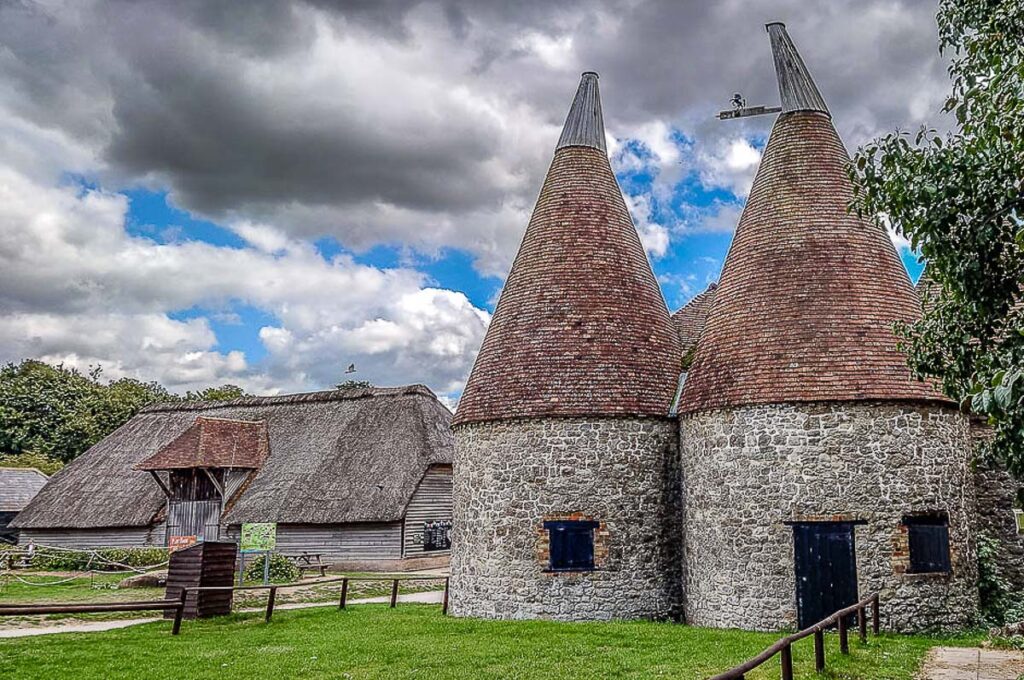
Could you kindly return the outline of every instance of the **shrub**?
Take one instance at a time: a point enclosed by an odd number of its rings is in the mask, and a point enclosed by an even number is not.
[[[300,573],[293,561],[284,556],[277,553],[271,553],[269,574],[270,582],[277,583],[292,582],[298,580]],[[244,580],[263,582],[264,573],[265,555],[261,555],[251,560],[247,559],[244,575]]]
[[[984,534],[979,534],[977,548],[979,605],[982,619],[985,624],[999,626],[1007,622],[1008,615],[1013,616],[1018,614],[1014,609],[1014,602],[1009,585],[1004,578],[999,564],[1000,546],[998,541]]]
[[[165,548],[103,548],[95,550],[96,556],[90,551],[77,551],[71,552],[46,548],[38,548],[30,566],[35,569],[53,571],[81,571],[89,569],[104,571],[120,571],[136,568],[148,567],[163,563],[169,558]]]

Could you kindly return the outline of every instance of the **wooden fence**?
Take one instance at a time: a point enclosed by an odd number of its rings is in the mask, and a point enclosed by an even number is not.
[[[297,582],[284,584],[241,586],[222,586],[188,587],[186,591],[261,590],[268,590],[268,596],[265,617],[265,621],[269,622],[272,617],[275,605],[277,590],[282,589],[301,587],[317,586],[333,583],[341,583],[341,588],[338,608],[343,610],[347,606],[349,583],[356,581],[391,581],[390,602],[390,608],[396,608],[399,592],[400,581],[444,581],[444,589],[442,597],[442,614],[447,616],[449,593],[449,577],[443,576],[411,576],[395,577],[353,576],[351,577],[340,577],[312,582]]]
[[[416,576],[390,577],[359,576],[355,577],[341,577],[313,582],[301,582],[271,585],[184,587],[177,599],[100,603],[51,604],[38,603],[18,605],[0,605],[0,616],[55,614],[174,610],[175,616],[171,634],[179,635],[188,591],[245,590],[269,590],[265,616],[265,621],[269,623],[273,614],[277,591],[281,589],[337,583],[342,583],[338,608],[343,610],[347,604],[349,582],[355,581],[391,581],[390,608],[396,608],[398,600],[400,581],[445,581],[442,599],[442,613],[447,616],[448,606],[449,578],[445,576]]]
[[[746,673],[764,664],[776,655],[780,655],[782,680],[793,680],[792,644],[809,636],[814,635],[815,670],[821,673],[825,668],[824,630],[835,624],[838,628],[841,654],[849,654],[848,627],[847,617],[856,612],[860,641],[867,642],[867,608],[871,609],[872,634],[877,636],[879,632],[880,618],[879,595],[875,594],[839,611],[812,626],[781,639],[758,655],[739,665],[709,680],[743,680]]]
[[[0,616],[85,613],[116,612],[147,611],[168,611],[172,609],[175,613],[172,634],[179,635],[185,606],[185,592],[179,598],[173,599],[101,603],[0,605]]]

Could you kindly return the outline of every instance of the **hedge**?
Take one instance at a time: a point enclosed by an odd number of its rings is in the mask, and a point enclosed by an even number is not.
[[[164,548],[102,548],[86,551],[70,551],[47,548],[37,548],[29,566],[33,569],[51,571],[83,571],[89,569],[104,571],[126,571],[130,568],[140,568],[154,566],[167,561],[169,552]],[[18,549],[23,550],[24,546],[0,548],[4,552]]]

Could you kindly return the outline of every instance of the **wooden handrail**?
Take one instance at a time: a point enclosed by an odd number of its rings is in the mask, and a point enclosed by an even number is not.
[[[782,680],[792,680],[792,669],[791,648],[792,644],[811,635],[815,635],[815,647],[816,667],[820,672],[824,667],[824,658],[823,635],[824,630],[839,622],[841,649],[844,654],[848,653],[847,634],[845,620],[848,615],[858,612],[858,621],[862,639],[866,639],[866,608],[870,605],[872,613],[872,631],[877,636],[879,629],[879,596],[877,593],[837,612],[807,628],[782,638],[756,656],[737,666],[723,673],[714,676],[709,680],[742,680],[745,674],[765,663],[778,654],[783,655],[782,668]]]
[[[188,591],[219,591],[230,590],[234,591],[247,590],[268,590],[272,588],[280,589],[298,587],[318,586],[334,583],[361,581],[444,581],[449,577],[443,576],[402,576],[398,577],[386,576],[379,577],[373,576],[346,576],[314,581],[296,582],[270,585],[226,586],[200,586],[188,587]]]
[[[177,599],[152,600],[121,602],[58,604],[41,603],[16,605],[0,605],[0,616],[85,613],[121,612],[157,610],[175,610],[175,615],[172,631],[172,635],[179,635],[187,594],[183,591]]]

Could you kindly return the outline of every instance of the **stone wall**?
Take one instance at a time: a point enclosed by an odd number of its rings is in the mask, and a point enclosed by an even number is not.
[[[1003,576],[1014,591],[1024,593],[1024,536],[1018,533],[1013,511],[1018,492],[1024,485],[1012,478],[1006,470],[997,464],[979,461],[975,466],[975,483],[978,511],[978,532],[998,541],[1000,545],[998,565]]]
[[[675,420],[607,418],[590,421],[582,419],[543,419],[462,425],[455,430],[453,547],[451,564],[450,611],[453,615],[505,619],[544,618],[562,620],[596,620],[673,617],[680,612],[680,517],[677,460],[677,430]],[[546,519],[586,518],[600,522],[595,538],[595,571],[586,572],[548,572]]]
[[[855,530],[858,582],[861,596],[881,590],[884,628],[901,631],[962,626],[975,619],[977,607],[975,550],[971,530],[974,519],[973,479],[967,466],[970,448],[967,419],[956,410],[939,406],[890,403],[814,403],[744,407],[689,415],[680,419],[681,455],[685,495],[686,619],[696,625],[771,630],[797,625],[793,532],[787,521],[863,521]],[[948,512],[953,575],[907,575],[906,532],[901,519],[910,513]]]

